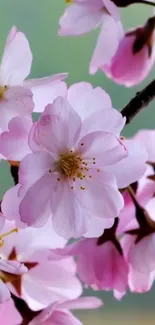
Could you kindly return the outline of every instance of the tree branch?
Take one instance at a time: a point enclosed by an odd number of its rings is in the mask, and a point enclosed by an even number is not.
[[[135,97],[121,110],[122,115],[126,117],[126,124],[129,124],[134,117],[145,107],[149,105],[149,104],[155,97],[155,78],[148,86],[141,91],[137,93]]]

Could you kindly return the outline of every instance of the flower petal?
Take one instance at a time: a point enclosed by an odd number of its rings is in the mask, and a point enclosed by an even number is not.
[[[6,158],[10,160],[19,161],[27,155],[31,151],[29,146],[28,143],[28,136],[32,123],[32,122],[31,118],[25,117],[15,117],[10,121],[8,125],[9,131],[6,131],[1,134],[0,139],[0,151]]]
[[[88,116],[83,122],[81,133],[81,136],[83,136],[89,132],[100,131],[104,131],[112,133],[116,135],[120,135],[120,133],[123,128],[125,124],[126,118],[123,118],[121,114],[116,110],[112,108],[108,108],[110,109],[104,109],[100,111],[97,111]]]
[[[91,167],[98,169],[96,168],[104,167],[115,164],[120,161],[124,158],[126,158],[128,154],[126,148],[120,139],[111,133],[102,131],[98,131],[88,134],[81,139],[77,147],[77,151],[82,155],[83,159],[88,165],[89,169]],[[95,158],[94,160],[93,162],[93,158]]]
[[[31,69],[32,59],[32,54],[29,45],[28,41],[23,33],[19,31],[14,27],[13,27],[10,32],[7,39],[3,55],[0,68],[0,84],[3,85],[11,86],[20,85],[23,81],[29,74]]]
[[[5,283],[0,279],[0,303],[3,303],[11,298],[10,292],[6,285],[7,284],[3,284]]]
[[[8,130],[8,124],[11,119],[18,116],[28,116],[30,119],[34,106],[33,100],[32,98],[33,96],[31,91],[30,90],[23,87],[18,87],[16,86],[9,89],[5,92],[5,96],[3,100],[1,101],[0,102],[0,127],[3,131]]]
[[[88,32],[94,29],[100,24],[102,17],[102,11],[97,8],[85,5],[80,5],[76,4],[68,7],[65,11],[63,15],[60,19],[59,22],[60,26],[59,35],[65,36],[68,35],[80,35]]]
[[[146,170],[146,163],[148,156],[144,146],[134,140],[124,140],[123,143],[127,149],[128,153],[128,156],[123,159],[119,161],[114,165],[110,165],[106,167],[106,170],[114,174],[117,180],[118,186],[120,188],[124,188],[130,184],[138,180],[142,177]]]
[[[87,230],[87,226],[90,218],[89,214],[85,208],[81,203],[79,199],[76,195],[76,190],[72,189],[70,184],[67,182],[60,181],[57,190],[53,196],[51,208],[52,210],[52,214],[53,226],[56,232],[61,236],[67,239],[71,238],[72,237],[79,237],[84,234]]]
[[[76,83],[69,87],[68,92],[67,98],[70,103],[74,109],[80,116],[82,120],[84,119],[93,113],[94,113],[103,109],[108,109],[112,107],[112,105],[110,97],[102,88],[98,87],[93,89],[92,85],[90,83],[84,82],[78,82],[80,83]]]
[[[102,28],[99,36],[97,42],[95,50],[90,64],[90,68],[89,70],[91,74],[95,74],[99,68],[110,62],[111,59],[115,53],[119,45],[119,33],[118,29],[120,28],[120,23],[116,22],[114,18],[108,14],[106,13],[105,12],[103,19]]]
[[[44,78],[31,80],[27,80],[24,84],[24,86],[30,88],[33,94],[33,99],[35,106],[34,111],[37,112],[42,112],[47,104],[53,103],[53,102],[56,98],[60,96],[65,97],[67,92],[67,88],[66,83],[61,80],[65,79],[67,76],[67,74],[60,74]]]
[[[50,195],[53,187],[57,181],[55,178],[55,175],[46,174],[43,176],[30,187],[23,198],[19,206],[19,211],[21,219],[21,221],[25,223],[29,226],[42,227],[46,222],[51,214],[50,205]]]
[[[42,145],[53,154],[57,156],[64,151],[68,149],[71,150],[77,140],[81,130],[81,120],[79,115],[73,110],[68,101],[64,98],[58,97],[52,104],[47,106],[44,113],[42,114],[40,119],[37,124],[38,142]]]

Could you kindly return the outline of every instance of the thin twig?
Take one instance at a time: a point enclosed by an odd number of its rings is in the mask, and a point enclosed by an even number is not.
[[[155,78],[150,84],[141,91],[137,93],[135,97],[121,110],[122,115],[126,117],[126,124],[129,124],[134,117],[144,108],[149,105],[149,104],[155,97]]]

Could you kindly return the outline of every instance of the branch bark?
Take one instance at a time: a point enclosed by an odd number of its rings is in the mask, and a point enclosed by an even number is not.
[[[141,91],[137,93],[135,97],[121,110],[122,115],[126,117],[126,124],[129,124],[134,117],[144,108],[149,105],[149,104],[155,97],[155,78],[150,84]]]

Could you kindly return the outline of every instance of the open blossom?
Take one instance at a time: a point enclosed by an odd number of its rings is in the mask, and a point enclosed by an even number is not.
[[[108,64],[102,66],[102,70],[111,78],[118,83],[129,87],[134,86],[138,84],[144,80],[150,71],[155,61],[155,34],[154,30],[155,26],[155,17],[151,17],[144,26],[139,27],[126,33],[120,41],[119,46],[111,60]]]
[[[48,257],[50,248],[64,247],[65,239],[59,237],[52,229],[51,220],[41,229],[29,228],[20,230],[5,238],[4,244],[1,248],[1,254],[10,269],[3,268],[1,272],[1,278],[5,280],[8,289],[15,295],[24,299],[32,310],[39,310],[46,307],[50,304],[57,301],[62,301],[79,297],[82,292],[82,287],[80,282],[76,277],[76,267],[75,263],[71,257],[64,260],[49,261]],[[12,263],[17,264],[23,263],[24,267],[28,269],[27,273],[19,276],[17,275],[13,276],[11,270]],[[2,231],[7,231],[14,226],[14,222],[6,221]]]
[[[70,3],[65,11],[59,22],[60,26],[59,34],[63,36],[72,35],[81,35],[89,32],[101,25],[101,30],[92,59],[90,65],[90,73],[94,74],[101,66],[109,62],[116,50],[118,46],[120,38],[122,34],[122,29],[119,16],[119,10],[113,2],[109,0],[76,0]]]
[[[62,74],[55,76],[40,79],[36,80],[35,79],[24,82],[25,78],[29,75],[31,69],[32,59],[32,54],[29,45],[28,41],[23,33],[17,30],[16,27],[13,27],[10,32],[7,39],[2,58],[0,65],[0,128],[1,132],[7,130],[9,121],[14,117],[19,116],[30,116],[34,108],[35,103],[35,111],[40,110],[37,107],[37,101],[44,105],[49,102],[49,96],[51,96],[50,101],[56,96],[65,94],[66,88],[66,84],[60,81],[68,75]],[[49,86],[51,90],[51,94],[49,94]]]
[[[116,110],[112,106],[111,100],[109,96],[104,90],[99,87],[93,89],[92,85],[85,82],[83,82],[72,85],[68,90],[67,99],[72,107],[67,108],[69,104],[61,105],[64,99],[56,101],[54,106],[48,106],[38,122],[34,124],[30,133],[29,145],[34,153],[37,160],[33,165],[24,165],[28,169],[28,174],[35,170],[41,156],[41,151],[46,151],[46,157],[49,157],[49,168],[51,171],[51,158],[47,154],[47,149],[45,144],[42,145],[42,135],[46,135],[46,140],[48,143],[50,138],[58,146],[58,151],[57,155],[61,154],[59,151],[60,143],[63,149],[64,144],[69,149],[68,140],[65,136],[67,128],[72,135],[72,128],[70,117],[79,122],[79,139],[86,136],[89,133],[101,132],[112,133],[118,144],[123,145],[122,149],[128,148],[124,151],[125,155],[123,159],[115,160],[113,164],[111,162],[104,164],[104,171],[112,173],[116,178],[118,187],[123,188],[139,179],[144,173],[146,168],[145,163],[147,159],[147,155],[142,145],[133,140],[120,140],[120,133],[125,123],[125,118]],[[19,185],[8,190],[5,194],[2,203],[2,210],[9,220],[16,220],[16,225],[21,227],[21,223],[19,210],[19,206],[23,196],[27,191],[27,185],[22,187],[22,192]],[[112,225],[117,212],[111,217],[107,217],[105,209],[106,204],[102,210],[102,214],[98,214],[94,205],[94,215],[91,211],[91,219],[86,212],[85,217],[88,223],[81,233],[87,237],[97,237],[101,235],[104,229],[108,228]],[[11,159],[14,150],[19,152],[20,155],[26,152],[26,148],[23,146],[21,151],[19,151],[21,140],[20,132],[15,132],[17,136],[12,138],[13,143],[17,142],[18,146],[9,146],[9,133],[6,133],[3,149]],[[53,206],[50,206],[49,210],[44,212],[40,210],[36,212],[36,220],[41,226],[53,211]],[[63,205],[63,195],[61,208],[63,212],[66,211],[65,216],[65,224],[68,228],[67,220],[69,215]],[[83,222],[83,216],[81,221],[76,210],[76,224]],[[22,219],[23,222],[34,224],[34,218],[30,220]],[[100,168],[93,160],[93,171]],[[84,190],[82,190],[82,200],[84,200],[84,207],[86,203]],[[81,181],[85,182],[85,179],[81,180],[78,176],[78,183],[81,183],[80,187],[84,186]],[[66,232],[66,229],[62,228],[60,219],[59,230]],[[74,182],[73,178],[69,179],[70,183],[73,180],[73,185],[70,185],[69,190],[74,186]],[[76,192],[72,190],[68,194],[72,196]],[[74,210],[75,208],[74,203],[78,204],[78,208],[80,200],[73,203]],[[65,129],[61,127],[64,118]],[[53,128],[54,125],[58,125],[56,132]],[[57,136],[60,128],[60,136],[57,141]],[[101,143],[99,151],[104,149]],[[34,172],[31,178],[31,182],[33,182]],[[50,151],[53,156],[52,150],[55,150],[54,146]],[[20,171],[23,171],[22,162]],[[60,181],[62,188],[65,185]],[[87,175],[86,165],[84,171]],[[26,161],[33,156],[28,156]],[[63,118],[63,110],[66,116]],[[49,185],[53,184],[49,179]],[[55,217],[56,223],[59,219]],[[109,147],[108,150],[110,150],[110,143],[108,143]],[[88,203],[88,210],[91,208]],[[56,107],[58,101],[60,105]],[[48,177],[52,176],[48,172]],[[19,183],[23,184],[22,179]],[[38,144],[38,135],[40,144]],[[63,142],[66,138],[66,144]],[[70,150],[73,149],[71,144]],[[67,117],[67,109],[69,113]],[[73,142],[74,140],[74,132],[73,134]],[[101,175],[101,172],[96,172]],[[24,139],[26,139],[26,132]],[[81,150],[83,146],[80,145]],[[54,152],[54,159],[56,157]],[[23,180],[25,184],[26,179]],[[38,206],[38,199],[36,203]],[[38,217],[40,213],[41,218]],[[80,122],[81,117],[82,123]],[[40,193],[42,199],[42,194]]]
[[[95,215],[101,218],[113,218],[119,213],[123,206],[122,196],[118,190],[116,180],[114,173],[110,173],[110,166],[125,158],[128,154],[126,149],[118,137],[108,132],[102,131],[96,131],[88,133],[81,137],[82,127],[82,123],[79,115],[75,112],[66,99],[59,98],[54,101],[53,105],[48,105],[38,121],[34,125],[31,132],[30,142],[30,146],[33,153],[26,156],[21,163],[19,173],[19,184],[21,184],[21,189],[19,189],[19,195],[24,195],[19,207],[21,220],[29,225],[41,226],[52,212],[52,219],[54,227],[59,234],[67,238],[80,236],[87,231],[89,222]]]
[[[104,304],[103,303],[99,298],[93,297],[83,297],[73,300],[69,300],[62,303],[59,302],[51,305],[44,310],[32,320],[29,324],[30,325],[47,325],[51,324],[56,325],[58,324],[65,325],[71,324],[69,325],[82,325],[82,324],[75,316],[74,317],[70,311],[70,310],[87,309],[95,309],[100,307]]]
[[[12,299],[10,299],[10,300],[0,304],[0,324],[11,325],[18,325],[22,323],[22,318],[19,312],[18,312]]]
[[[57,249],[51,251],[51,258],[53,258],[53,254],[60,255],[63,259],[63,256],[77,256],[77,273],[78,275],[85,285],[90,287],[96,290],[103,290],[107,291],[112,290],[114,291],[114,295],[117,299],[121,299],[126,292],[128,284],[128,266],[124,258],[120,246],[120,250],[111,240],[104,241],[103,243],[100,243],[100,239],[96,238],[91,239],[83,239],[67,246],[63,249]]]

